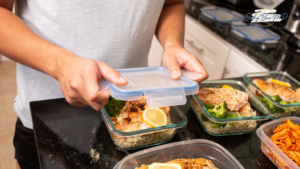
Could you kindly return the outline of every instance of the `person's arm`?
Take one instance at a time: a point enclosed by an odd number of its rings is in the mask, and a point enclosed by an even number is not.
[[[184,49],[184,27],[185,13],[184,0],[165,0],[165,3],[157,26],[156,31],[156,35],[158,39],[165,51],[163,55],[163,62],[168,68],[173,79],[178,79],[181,75],[180,68],[184,68],[202,75],[202,78],[196,80],[198,83],[208,78],[208,74],[202,64],[197,57],[192,54]]]
[[[61,86],[61,89],[67,101],[71,104],[77,106],[86,106],[91,105],[94,109],[99,110],[101,109],[109,97],[109,91],[100,91],[97,81],[103,77],[118,85],[125,85],[128,83],[126,79],[122,78],[119,73],[102,62],[78,57],[70,51],[67,50],[53,44],[41,38],[32,32],[28,26],[17,16],[11,12],[14,0],[0,0],[0,52],[11,59],[22,64],[37,70],[47,73],[59,81]]]

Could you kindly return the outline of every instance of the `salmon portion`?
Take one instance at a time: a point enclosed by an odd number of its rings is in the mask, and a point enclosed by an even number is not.
[[[218,169],[211,161],[203,158],[199,158],[195,159],[185,158],[187,159],[178,159],[166,162],[167,163],[169,164],[176,163],[181,165],[182,169]],[[143,167],[139,167],[138,169],[148,169],[148,166],[141,166]]]
[[[198,95],[200,99],[204,104],[207,103],[214,105],[216,105],[221,103],[224,101],[225,101],[227,105],[227,109],[228,109],[231,111],[237,111],[241,109],[248,101],[248,94],[244,92],[239,91],[239,90],[223,88],[205,88],[201,89],[197,95]]]
[[[266,93],[271,96],[277,95],[283,100],[287,102],[291,102],[297,100],[297,102],[300,102],[300,92],[297,88],[296,92],[290,88],[285,87],[281,85],[275,84],[271,82],[265,82],[264,80],[260,79],[254,79],[253,82],[256,85],[263,91]]]
[[[146,102],[145,98],[144,97],[140,100],[136,101],[127,101],[121,111],[118,117],[114,118],[115,117],[111,117],[111,119],[116,129],[123,132],[128,132],[140,130],[145,129],[152,128],[151,126],[146,123],[143,119],[143,111],[149,107]],[[169,115],[170,107],[165,107],[159,108],[164,111],[166,115]]]

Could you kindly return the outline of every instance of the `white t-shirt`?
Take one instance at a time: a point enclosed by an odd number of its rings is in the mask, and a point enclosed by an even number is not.
[[[65,1],[57,0],[16,0],[16,13],[31,29],[36,34],[46,40],[54,44],[71,51],[75,54],[80,57],[88,58],[104,62],[114,68],[142,67],[147,66],[148,54],[157,23],[164,3],[164,0],[90,0],[86,1],[80,0]],[[64,97],[60,88],[59,82],[47,74],[34,70],[21,64],[17,64],[17,95],[15,99],[14,109],[25,127],[32,129],[32,123],[29,102]]]

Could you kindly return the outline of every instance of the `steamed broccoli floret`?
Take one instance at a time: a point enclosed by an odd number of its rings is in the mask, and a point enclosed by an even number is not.
[[[205,122],[209,121],[209,120],[204,113],[201,113],[201,117],[202,121],[207,121]]]
[[[233,113],[228,113],[226,118],[228,119],[231,118],[237,118],[238,117],[237,114]],[[234,125],[234,122],[230,122],[229,125]]]
[[[224,100],[223,102],[219,104],[214,106],[215,107],[211,110],[211,112],[212,110],[211,115],[217,118],[226,118],[227,114],[227,106]]]
[[[211,104],[207,103],[203,105],[207,108],[205,109],[211,109],[215,107]]]
[[[125,105],[125,101],[118,100],[111,97],[109,99],[104,106],[107,112],[110,117],[117,117],[120,113],[122,109]]]
[[[275,96],[271,96],[271,97],[274,101],[279,102],[282,100],[278,95],[273,95]]]
[[[290,102],[290,104],[294,104],[297,103],[297,100],[293,100],[295,101]]]
[[[227,123],[214,123],[210,126],[213,128],[216,128],[225,127]]]
[[[278,103],[285,105],[289,104],[285,101],[283,100],[282,100]]]

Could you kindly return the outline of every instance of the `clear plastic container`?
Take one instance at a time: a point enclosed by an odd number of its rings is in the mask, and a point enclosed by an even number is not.
[[[211,115],[206,108],[198,96],[198,95],[194,94],[192,99],[191,104],[195,114],[198,120],[206,132],[214,136],[219,136],[238,135],[251,133],[252,131],[256,129],[257,121],[269,119],[270,113],[266,107],[246,88],[243,83],[239,81],[229,80],[208,80],[200,84],[200,90],[204,88],[222,88],[223,85],[227,85],[237,90],[244,92],[248,94],[248,101],[250,104],[252,109],[256,113],[252,112],[254,116],[248,117],[242,117],[226,119],[227,118],[216,118]],[[212,123],[208,121],[203,121],[201,117],[201,113],[204,113],[206,117],[210,120],[215,123],[227,123],[225,127],[215,128],[211,127]]]
[[[225,148],[218,144],[214,142],[208,140],[200,139],[196,139],[194,140],[184,141],[173,143],[171,143],[164,145],[152,148],[137,152],[126,157],[115,166],[114,169],[133,169],[142,165],[147,165],[151,164],[155,162],[165,162],[180,158],[204,158],[212,161],[217,168],[224,169],[244,169],[244,167],[238,162],[236,158],[231,155]]]
[[[180,109],[176,106],[171,106],[169,112],[170,116],[171,124],[163,126],[129,132],[122,132],[116,129],[111,120],[104,106],[101,111],[102,118],[114,143],[116,146],[124,150],[130,150],[147,147],[162,144],[170,141],[176,133],[178,129],[183,127],[187,124],[187,120],[185,116]]]
[[[270,138],[274,133],[273,132],[276,128],[279,125],[284,123],[284,120],[289,119],[294,123],[300,125],[300,118],[298,117],[291,117],[287,118],[284,118],[272,121],[264,124],[260,126],[257,130],[257,134],[258,136],[261,140],[261,149],[262,151],[278,168],[283,169],[300,169],[300,167],[285,154],[278,146],[274,144]]]
[[[244,76],[245,81],[249,83],[249,88],[251,92],[255,94],[259,92],[266,98],[274,105],[280,107],[290,111],[288,111],[284,113],[271,113],[271,119],[275,119],[284,117],[295,116],[300,116],[300,103],[289,104],[285,105],[275,101],[267,94],[263,91],[256,85],[252,82],[255,79],[261,79],[265,81],[271,78],[274,79],[281,81],[290,83],[291,85],[291,89],[295,90],[294,91],[298,88],[300,88],[300,83],[294,78],[287,73],[286,72],[278,71],[271,71],[267,72],[251,73],[246,73]]]

